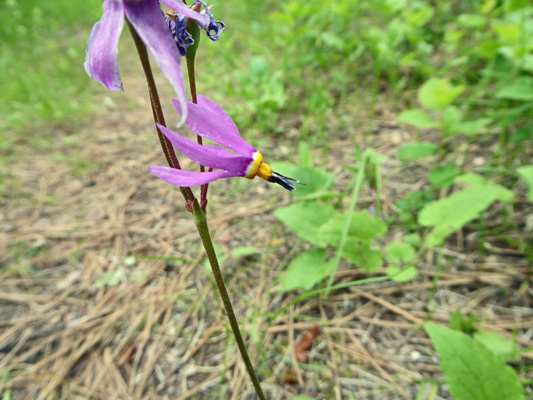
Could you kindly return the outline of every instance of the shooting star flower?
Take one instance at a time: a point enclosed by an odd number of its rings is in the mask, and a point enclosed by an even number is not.
[[[268,164],[264,163],[262,155],[241,137],[238,129],[231,117],[217,104],[206,97],[198,96],[198,104],[188,102],[187,106],[189,111],[185,124],[196,134],[221,145],[234,152],[234,153],[215,145],[200,145],[181,136],[158,124],[161,130],[177,149],[192,160],[203,166],[219,170],[207,172],[194,172],[159,166],[153,166],[149,168],[152,174],[170,184],[182,187],[200,186],[222,178],[245,177],[251,180],[257,176],[269,182],[278,184],[290,191],[296,190],[293,183],[301,183],[294,179],[286,177],[274,171]],[[174,100],[175,108],[180,112],[179,104]]]
[[[124,23],[125,17],[130,22],[152,55],[164,74],[170,81],[177,95],[184,120],[186,116],[186,97],[179,51],[165,21],[158,0],[104,0],[103,7],[103,15],[100,21],[94,25],[88,40],[86,58],[84,65],[87,74],[110,90],[123,91],[122,83],[118,67],[118,42]],[[193,11],[179,0],[160,0],[166,6],[189,18],[196,20],[200,27],[207,29],[211,22],[209,16]]]

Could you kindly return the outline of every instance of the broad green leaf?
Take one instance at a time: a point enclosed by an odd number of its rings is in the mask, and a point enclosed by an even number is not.
[[[401,241],[393,241],[388,244],[385,250],[386,258],[389,263],[404,265],[412,261],[415,256],[415,251],[413,247],[409,244]]]
[[[314,202],[307,203],[303,202],[274,210],[274,215],[301,238],[313,244],[321,246],[317,240],[317,233],[319,228],[337,214],[334,208],[328,205],[324,205]]]
[[[463,121],[459,123],[455,126],[456,132],[468,135],[477,133],[480,130],[488,125],[493,122],[493,118],[480,118],[475,120],[469,121]]]
[[[498,4],[498,1],[496,0],[486,0],[481,4],[480,9],[481,13],[485,14],[489,14]]]
[[[447,188],[452,186],[454,182],[454,178],[458,175],[457,168],[455,164],[449,164],[447,165],[437,165],[429,174],[429,182],[434,186],[442,188]]]
[[[382,256],[380,251],[371,248],[371,244],[369,241],[357,240],[353,240],[348,242],[342,253],[342,257],[345,258],[368,273],[373,273],[382,267]]]
[[[433,128],[438,127],[438,122],[425,112],[419,109],[412,109],[410,110],[406,110],[401,113],[397,118],[398,122],[406,123],[417,127],[424,128]]]
[[[523,389],[516,375],[511,368],[506,365],[502,358],[495,355],[481,343],[460,332],[438,325],[427,323],[424,328],[432,340],[441,360],[441,366],[446,376],[450,392],[455,400],[524,400]]]
[[[465,88],[463,85],[455,86],[450,83],[448,79],[438,78],[430,78],[420,89],[418,93],[418,98],[420,102],[425,108],[436,111],[442,111],[457,97],[462,93]]]
[[[387,273],[393,281],[400,282],[406,282],[412,280],[418,275],[418,271],[413,265],[407,266],[414,258],[416,254],[415,250],[410,244],[399,241],[393,241],[385,248],[385,259],[391,264],[387,268]]]
[[[531,1],[529,0],[510,0],[505,2],[506,9],[512,12],[513,11],[519,10],[523,8],[531,7]]]
[[[321,168],[303,167],[297,167],[292,170],[290,177],[296,179],[305,185],[300,185],[296,184],[297,188],[293,193],[295,197],[302,199],[307,197],[319,191],[329,190],[333,183],[332,175]]]
[[[318,283],[322,281],[334,268],[333,261],[326,262],[327,251],[323,249],[312,249],[298,255],[291,263],[288,267],[286,274],[280,275],[279,281],[282,284],[281,291],[286,291],[296,289],[301,289],[308,290],[312,288]]]
[[[484,177],[478,174],[472,173],[467,173],[462,175],[458,176],[454,179],[454,182],[458,183],[462,183],[471,186],[484,185],[488,184],[489,180]]]
[[[348,236],[355,239],[370,240],[385,235],[387,231],[387,224],[380,219],[371,215],[365,211],[360,212],[354,212],[352,215],[350,226],[348,230]],[[340,214],[331,219],[318,230],[318,241],[324,245],[331,245],[335,247],[339,244],[346,221],[346,214]]]
[[[526,54],[516,60],[516,64],[518,64],[518,67],[529,72],[533,72],[533,54]]]
[[[409,160],[423,158],[430,156],[435,154],[437,150],[437,145],[432,143],[424,142],[417,142],[403,145],[398,151],[398,156],[400,160]]]
[[[434,9],[429,5],[423,3],[419,3],[419,7],[411,9],[407,16],[408,21],[410,25],[420,27],[426,24],[430,20],[434,13]]]
[[[529,200],[533,202],[533,165],[529,166],[526,166],[518,168],[517,167],[517,172],[522,176],[529,186],[528,197]]]
[[[528,101],[533,100],[533,78],[523,76],[525,77],[520,77],[510,83],[509,85],[502,88],[496,93],[495,97],[498,99],[502,99],[519,100]]]
[[[390,279],[396,282],[402,283],[407,282],[412,280],[418,276],[418,272],[416,268],[411,265],[406,268],[394,265],[390,265],[392,266],[387,267],[387,275],[389,275]]]
[[[410,233],[412,234],[408,234],[403,237],[404,241],[409,244],[414,248],[416,249],[420,248],[421,244],[421,238],[419,234],[417,233]]]
[[[446,226],[436,226],[427,236],[424,245],[427,248],[438,246],[442,244],[448,236],[458,229],[452,227]]]
[[[528,126],[522,128],[518,130],[509,137],[509,141],[515,143],[528,140],[532,140],[533,138],[533,126]]]
[[[479,55],[487,59],[490,59],[496,56],[500,47],[500,42],[496,40],[490,39],[488,40],[484,40],[478,47],[478,49]]]
[[[517,347],[516,342],[512,340],[507,338],[496,332],[482,331],[484,332],[477,332],[474,334],[474,338],[482,343],[490,350],[496,355],[501,357],[507,361],[519,361],[520,358]]]
[[[441,117],[443,128],[447,137],[451,136],[458,133],[457,127],[463,118],[462,112],[456,107],[452,105],[448,105],[443,111]]]
[[[314,399],[308,396],[304,395],[299,395],[295,397],[294,396],[293,400],[314,400]]]
[[[520,38],[520,26],[512,22],[507,23],[499,22],[495,22],[492,27],[497,34],[503,42],[512,43],[516,43]]]
[[[477,14],[462,14],[458,16],[457,21],[458,25],[466,28],[473,29],[480,29],[484,27],[486,23],[486,19],[484,16]]]
[[[310,149],[308,143],[304,141],[299,142],[298,155],[298,165],[301,167],[308,167],[312,168],[313,166],[313,161]]]
[[[513,198],[513,193],[507,189],[499,185],[493,184],[488,184],[471,187],[455,193],[443,199],[427,204],[420,213],[418,219],[420,224],[424,226],[447,227],[459,229],[464,225],[477,217],[493,203],[496,201],[510,202]]]

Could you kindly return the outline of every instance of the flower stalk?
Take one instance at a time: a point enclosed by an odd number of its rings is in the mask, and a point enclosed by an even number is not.
[[[179,187],[186,201],[186,208],[193,213],[193,220],[197,229],[213,272],[217,288],[227,314],[230,325],[238,347],[259,400],[266,400],[257,375],[254,369],[246,348],[231,302],[218,261],[208,227],[205,211],[207,191],[207,185],[202,185],[202,206],[198,201],[189,187]],[[147,50],[144,44],[132,25],[127,22],[138,52],[147,81],[151,105],[156,128],[163,152],[170,167],[177,169],[181,168],[173,147],[171,143],[158,126],[166,127],[162,109],[149,61]],[[191,64],[187,58],[189,78],[193,102],[197,104],[197,98],[194,74],[194,55]],[[201,137],[199,136],[198,144],[201,144]]]
[[[143,69],[147,82],[153,116],[156,125],[156,129],[162,150],[169,166],[176,169],[181,169],[177,156],[171,143],[161,131],[157,125],[158,124],[166,126],[164,117],[155,82],[151,68],[147,50],[144,44],[135,29],[127,19],[126,20],[127,24],[139,55]],[[195,197],[191,189],[189,188],[181,187],[179,188],[187,202],[192,202]]]
[[[232,305],[215,252],[207,223],[206,215],[200,206],[197,200],[193,200],[193,220],[201,238],[206,254],[210,263],[217,287],[225,309],[227,314],[228,319],[240,352],[257,395],[260,400],[266,400],[256,373],[254,369],[247,351],[246,346],[242,337],[239,327]]]
[[[188,19],[186,25],[186,30],[191,36],[194,42],[191,46],[188,47],[185,57],[187,65],[187,71],[189,84],[192,103],[198,104],[195,74],[195,58],[200,42],[201,37],[200,34],[200,29],[194,20]],[[207,199],[208,183],[201,186],[200,203],[202,209],[205,213],[207,205]],[[197,143],[203,146],[203,140],[201,136],[197,134]],[[200,172],[205,172],[205,167],[200,164]]]

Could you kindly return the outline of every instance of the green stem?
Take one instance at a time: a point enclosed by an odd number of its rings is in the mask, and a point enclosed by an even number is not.
[[[352,217],[356,206],[360,189],[363,182],[368,155],[368,150],[363,153],[363,157],[356,178],[353,191],[342,234],[340,243],[336,251],[336,254],[333,262],[334,266],[329,278],[326,290],[326,295],[329,295],[334,281],[336,272],[339,266],[342,255],[347,239]]]
[[[140,58],[141,62],[147,81],[154,121],[162,126],[166,126],[162,109],[150,64],[147,49],[130,22],[126,20]],[[156,125],[156,129],[162,149],[168,164],[171,168],[181,169],[179,162],[171,143]],[[186,201],[193,201],[195,197],[190,188],[179,187]]]
[[[193,57],[186,57],[188,75],[191,94],[192,102],[196,104],[197,104],[197,93],[196,89],[195,72],[195,58]]]
[[[192,209],[194,222],[200,235],[205,251],[212,268],[218,290],[224,305],[233,333],[258,397],[261,400],[266,400],[248,354],[238,324],[223,278],[218,262],[209,231],[205,214],[190,188],[185,188],[179,187],[185,199]],[[148,54],[144,44],[132,26],[128,21],[128,25],[138,51],[148,84],[152,109],[155,122],[165,126],[164,118],[155,83],[149,62]],[[158,128],[157,130],[161,145],[169,166],[176,168],[181,169],[173,148],[171,144]],[[196,93],[195,84],[193,83],[191,87],[191,93],[193,93],[193,101],[196,102]],[[193,78],[189,81],[194,83],[194,67],[192,68]]]
[[[197,104],[197,96],[195,74],[195,58],[193,54],[192,56],[186,55],[187,70],[192,102]],[[206,184],[201,186],[201,196],[200,194],[201,202],[201,206],[204,211],[207,205],[207,190],[208,184]],[[197,143],[203,146],[203,141],[201,136],[197,135]],[[200,164],[200,171],[205,173],[205,167]]]
[[[194,41],[193,45],[188,47],[185,57],[187,65],[188,80],[189,82],[191,97],[193,103],[197,104],[197,94],[195,74],[195,57],[199,47],[201,38],[198,24],[192,19],[187,20],[186,28]],[[200,203],[203,210],[205,211],[207,204],[207,192],[208,184],[206,184],[201,186],[201,193],[200,197],[201,199]],[[197,134],[197,143],[203,146],[203,141],[201,136]],[[205,167],[200,164],[200,171],[205,173]]]
[[[253,367],[247,351],[246,346],[242,337],[239,327],[223,277],[216,255],[208,228],[206,216],[204,212],[201,208],[196,198],[193,203],[193,220],[199,233],[206,253],[211,266],[217,287],[229,320],[234,336],[248,372],[254,386],[256,393],[260,400],[267,400],[261,388],[259,380]]]

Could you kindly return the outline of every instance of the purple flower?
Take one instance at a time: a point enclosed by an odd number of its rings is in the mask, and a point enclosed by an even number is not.
[[[185,57],[187,48],[195,43],[193,38],[186,28],[187,22],[187,17],[174,11],[169,11],[165,17],[165,19],[177,45],[181,55]],[[204,8],[202,14],[206,16],[208,21],[206,25],[200,27],[206,31],[208,37],[213,41],[217,41],[225,28],[225,24],[223,22],[215,20],[209,8],[203,0],[197,0],[191,5],[191,9],[198,9],[201,3]]]
[[[190,129],[198,135],[221,145],[234,152],[234,153],[215,145],[200,145],[181,136],[158,124],[161,130],[177,149],[192,160],[203,166],[220,170],[209,172],[194,172],[159,166],[153,166],[149,168],[152,174],[170,184],[182,187],[200,186],[222,178],[243,177],[252,179],[257,176],[270,182],[279,184],[286,189],[291,191],[295,189],[293,182],[300,183],[294,179],[286,177],[273,171],[269,165],[263,162],[263,156],[242,138],[237,127],[231,118],[219,105],[203,96],[198,96],[198,104],[188,102],[187,106],[189,114],[185,122]],[[175,108],[180,112],[179,103],[174,99]]]
[[[118,65],[118,42],[124,23],[124,17],[128,19],[152,55],[166,77],[168,78],[175,90],[182,110],[183,118],[186,118],[186,97],[182,70],[180,64],[181,57],[173,39],[165,23],[163,14],[158,0],[104,0],[102,19],[94,25],[88,40],[86,58],[84,65],[87,74],[111,90],[123,91]],[[185,16],[197,20],[200,27],[209,28],[210,21],[208,16],[195,12],[178,0],[162,0],[163,4]]]

